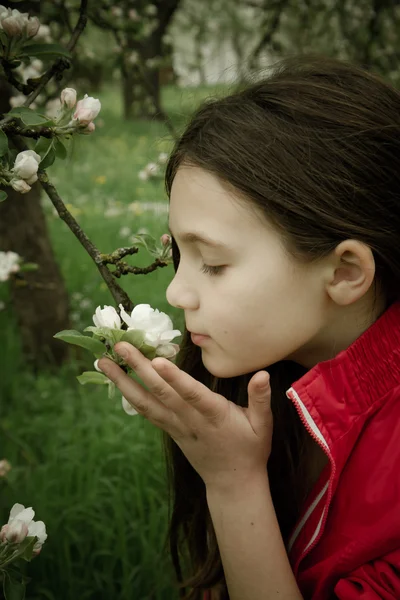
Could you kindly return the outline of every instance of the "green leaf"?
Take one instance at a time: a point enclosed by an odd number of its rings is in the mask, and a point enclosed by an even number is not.
[[[53,144],[53,139],[41,137],[38,141],[35,146],[35,151],[41,156],[41,160],[40,167],[44,169],[52,165],[56,157]]]
[[[56,154],[53,145],[51,145],[48,151],[45,156],[46,157],[43,157],[40,163],[40,168],[42,169],[46,169],[51,166],[54,162],[56,157]]]
[[[113,400],[115,396],[115,392],[116,388],[115,384],[112,382],[109,383],[108,392],[108,398],[111,400]]]
[[[2,202],[7,199],[8,196],[6,192],[2,190],[0,190],[0,202]]]
[[[131,237],[131,241],[132,245],[137,245],[142,246],[146,248],[148,252],[154,256],[159,256],[159,249],[157,248],[157,244],[154,238],[149,234],[139,234]]]
[[[0,157],[8,152],[8,138],[4,131],[0,129]]]
[[[118,329],[113,329],[105,327],[98,328],[98,327],[89,326],[84,329],[84,332],[90,331],[95,337],[108,339],[112,344],[115,344],[121,340],[125,331]]]
[[[38,538],[37,536],[32,536],[34,537],[29,536],[28,538],[27,536],[19,546],[19,558],[21,558],[25,560],[26,561],[31,561],[33,557],[33,548]]]
[[[100,384],[102,385],[109,384],[109,379],[102,373],[95,371],[85,371],[79,376],[77,378],[80,384],[84,385],[88,383],[95,384]]]
[[[39,58],[44,57],[64,57],[69,59],[73,58],[72,57],[71,53],[62,46],[58,44],[36,43],[26,43],[22,48],[18,56],[34,56]]]
[[[54,139],[50,138],[40,137],[36,143],[34,148],[35,152],[39,154],[43,157],[44,157],[49,150],[52,145]]]
[[[27,126],[54,126],[54,121],[47,116],[36,112],[30,108],[21,106],[22,107],[15,107],[10,110],[8,114],[9,115],[17,117]]]
[[[79,332],[74,330],[64,330],[59,332],[52,337],[59,339],[68,343],[79,346],[91,351],[98,359],[106,352],[106,348],[104,344],[98,340],[92,337],[86,336]]]
[[[61,141],[59,138],[55,138],[54,141],[54,147],[55,153],[57,158],[64,160],[67,156],[67,150],[65,146]]]
[[[151,360],[156,357],[156,348],[153,347],[146,344],[143,344],[140,348],[140,352],[147,358],[150,360]]]
[[[121,341],[125,341],[131,344],[137,348],[140,350],[144,342],[145,336],[145,332],[144,332],[140,330],[128,330],[130,331],[125,331],[123,332],[123,336],[121,337]]]
[[[5,600],[24,600],[25,598],[26,585],[23,581],[19,581],[16,577],[12,575],[7,571],[4,571],[3,589]]]

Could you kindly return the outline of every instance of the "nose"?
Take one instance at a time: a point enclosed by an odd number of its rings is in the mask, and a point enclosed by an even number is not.
[[[181,278],[178,274],[178,271],[166,290],[166,299],[171,306],[185,310],[197,310],[199,302],[197,294],[188,284],[181,280]]]

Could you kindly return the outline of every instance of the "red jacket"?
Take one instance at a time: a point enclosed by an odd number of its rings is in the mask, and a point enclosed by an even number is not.
[[[298,585],[305,600],[400,600],[400,302],[396,302],[348,348],[331,360],[319,363],[294,384],[287,392],[287,396],[294,404],[306,428],[327,454],[329,461],[307,500],[289,543],[289,557]]]

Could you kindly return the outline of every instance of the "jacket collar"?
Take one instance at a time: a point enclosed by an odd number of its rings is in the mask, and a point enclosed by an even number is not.
[[[330,360],[319,363],[293,384],[286,394],[290,399],[294,400],[303,422],[314,438],[319,438],[320,443],[331,448],[334,443],[349,431],[361,415],[368,413],[375,402],[400,385],[400,302],[395,302],[358,338],[346,349]]]

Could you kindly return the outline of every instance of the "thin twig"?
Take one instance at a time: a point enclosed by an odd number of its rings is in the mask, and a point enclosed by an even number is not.
[[[64,58],[59,58],[50,68],[50,69],[43,74],[37,87],[28,97],[22,106],[29,107],[42,90],[55,75],[63,73],[62,71],[70,67],[70,62]],[[70,39],[66,47],[69,52],[73,51],[87,23],[87,10],[88,0],[81,0],[79,17]]]
[[[86,235],[77,222],[67,209],[53,184],[49,180],[47,173],[44,171],[39,171],[38,178],[41,184],[57,211],[60,217],[68,226],[80,242],[94,262],[117,304],[122,304],[127,311],[131,311],[134,305],[125,291],[119,286],[110,270],[103,262],[101,254],[97,248]]]

